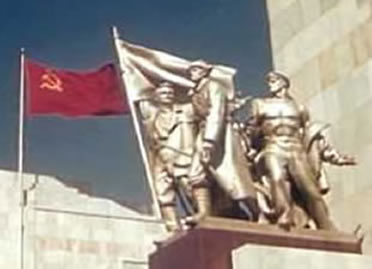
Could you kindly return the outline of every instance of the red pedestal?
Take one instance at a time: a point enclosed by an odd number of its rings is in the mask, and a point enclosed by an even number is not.
[[[207,218],[194,229],[184,233],[177,235],[162,243],[155,253],[150,256],[150,269],[232,269],[231,254],[232,250],[247,243],[275,246],[304,248],[353,253],[361,253],[361,242],[355,237],[349,234],[321,231],[303,230],[283,231],[274,226],[249,223],[245,221],[216,218]]]

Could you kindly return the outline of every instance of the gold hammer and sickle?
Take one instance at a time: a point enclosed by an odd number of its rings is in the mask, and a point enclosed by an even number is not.
[[[48,70],[47,73],[43,74],[41,77],[41,81],[40,88],[43,89],[51,90],[59,92],[63,92],[62,83],[61,79],[55,74]]]

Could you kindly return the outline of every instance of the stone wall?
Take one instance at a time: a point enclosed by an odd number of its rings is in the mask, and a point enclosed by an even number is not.
[[[372,0],[267,0],[267,6],[269,15],[273,60],[275,69],[289,75],[292,81],[292,92],[297,100],[307,105],[314,119],[332,123],[329,136],[337,148],[341,151],[353,154],[357,157],[359,164],[354,168],[341,168],[329,167],[327,171],[332,183],[332,194],[327,198],[330,204],[332,215],[342,230],[352,231],[358,224],[362,224],[366,237],[364,243],[364,252],[372,255],[372,218],[370,214],[372,201],[372,179],[370,175],[370,165],[372,161],[372,7]]]
[[[23,262],[24,269],[101,268],[107,269],[112,268],[119,269],[134,268],[138,269],[147,268],[147,258],[149,253],[153,251],[155,246],[153,242],[165,237],[165,231],[161,222],[150,216],[146,216],[124,207],[110,200],[93,197],[81,193],[76,189],[68,187],[53,177],[32,175],[25,175],[24,180],[27,191],[26,200],[26,206],[23,213],[24,235],[21,235],[21,214],[19,185],[14,172],[0,171],[0,192],[3,199],[0,205],[0,268],[22,268],[20,263]]]

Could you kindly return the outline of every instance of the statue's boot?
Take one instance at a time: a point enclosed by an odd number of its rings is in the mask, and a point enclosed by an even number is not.
[[[164,205],[166,206],[161,206],[161,213],[163,218],[165,222],[166,227],[168,231],[174,233],[180,231],[181,229],[177,214],[176,207],[173,205]]]
[[[316,224],[318,229],[326,230],[331,231],[336,231],[338,230],[330,218],[328,211],[328,209],[322,197],[317,198],[316,196],[312,201],[308,203],[308,208],[310,212],[310,214],[314,220]]]
[[[260,211],[257,199],[252,197],[247,197],[247,198],[239,200],[238,203],[240,209],[246,216],[249,221],[257,222],[259,218]]]
[[[192,193],[193,199],[196,205],[197,209],[197,213],[191,216],[186,217],[184,220],[187,225],[196,225],[201,220],[207,216],[211,215],[211,197],[209,189],[205,187],[196,187],[198,188],[193,188]]]
[[[279,217],[277,221],[277,225],[282,228],[286,230],[289,230],[290,228],[295,226],[294,218],[293,217],[293,213],[291,209],[292,208],[286,208]]]

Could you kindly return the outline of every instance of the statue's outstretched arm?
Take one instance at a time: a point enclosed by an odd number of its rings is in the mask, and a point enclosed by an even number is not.
[[[319,143],[321,150],[321,154],[322,160],[331,164],[340,166],[347,165],[355,165],[356,161],[354,157],[344,154],[339,153],[326,139],[322,134],[319,141]]]

